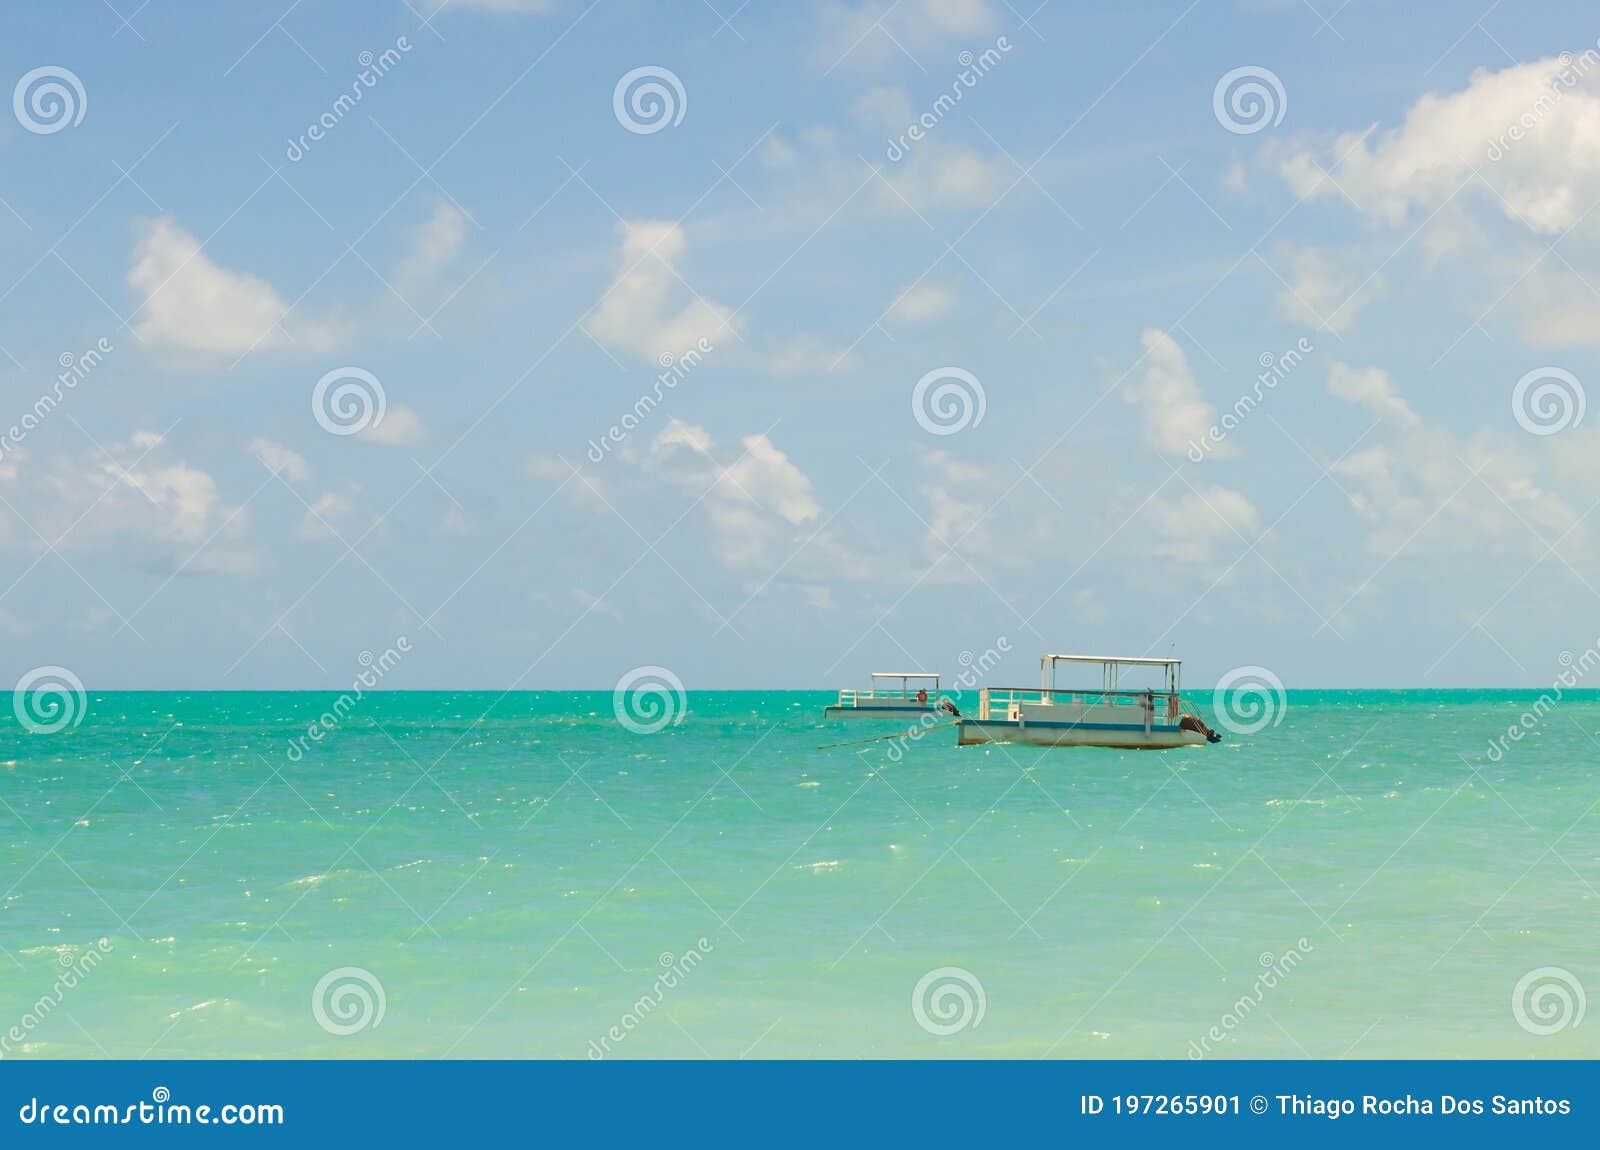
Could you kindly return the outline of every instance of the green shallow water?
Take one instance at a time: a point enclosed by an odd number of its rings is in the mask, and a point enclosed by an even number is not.
[[[642,736],[617,723],[609,692],[373,694],[295,761],[289,744],[335,697],[308,693],[92,693],[78,727],[29,735],[8,714],[0,734],[0,1034],[20,1023],[5,1057],[587,1057],[615,1026],[614,1057],[1188,1057],[1213,1026],[1228,1036],[1209,1048],[1221,1057],[1600,1056],[1600,1024],[1530,1034],[1512,1014],[1513,988],[1528,971],[1558,966],[1580,985],[1600,989],[1600,695],[1569,696],[1493,762],[1489,743],[1532,704],[1536,692],[1291,692],[1280,724],[1215,746],[1160,753],[954,746],[953,730],[934,730],[895,760],[888,742],[821,751],[817,745],[897,730],[896,721],[824,722],[824,692],[691,693],[682,723]],[[313,1013],[313,991],[325,973],[359,967],[383,987],[383,1020],[346,1036],[328,1032]],[[928,1032],[911,1010],[919,978],[951,966],[982,985],[983,1019],[947,1036]],[[61,976],[103,937],[101,958],[63,989]],[[1263,987],[1264,965],[1295,949],[1291,967]]]

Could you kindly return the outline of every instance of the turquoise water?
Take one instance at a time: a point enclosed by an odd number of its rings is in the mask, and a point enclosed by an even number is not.
[[[47,735],[0,727],[0,1035],[22,1019],[5,1057],[779,1057],[1329,1057],[1600,1056],[1600,1019],[1535,1035],[1513,1016],[1513,988],[1530,970],[1559,967],[1579,986],[1600,987],[1600,695],[1568,696],[1492,762],[1489,743],[1533,703],[1535,693],[1483,692],[1290,692],[1280,724],[1218,745],[1164,752],[954,746],[953,730],[935,730],[900,753],[890,741],[819,751],[818,745],[899,730],[895,721],[824,722],[825,693],[691,693],[682,722],[645,736],[618,725],[609,693],[387,693],[370,695],[301,755],[290,749],[334,695],[248,693],[90,694],[78,726]],[[932,995],[925,1020],[966,1025],[946,1035],[925,1029],[911,1009],[918,981],[937,968],[959,968],[951,995]],[[312,1005],[319,979],[352,967],[361,995],[324,994],[324,1027]]]

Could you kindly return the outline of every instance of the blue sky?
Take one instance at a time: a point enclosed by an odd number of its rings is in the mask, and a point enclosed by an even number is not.
[[[690,688],[855,685],[882,666],[946,669],[1006,641],[1005,681],[1031,682],[1042,650],[1183,655],[1191,685],[1262,665],[1290,686],[1545,685],[1600,635],[1600,478],[1593,412],[1579,416],[1600,333],[1600,67],[1592,9],[1329,1],[1077,6],[986,1],[758,5],[496,0],[277,7],[111,3],[13,5],[0,58],[17,99],[0,124],[0,424],[19,427],[0,447],[0,626],[10,675],[63,665],[92,688],[341,686],[402,635],[413,649],[384,685],[410,687],[607,687],[638,665],[668,666]],[[631,107],[618,82],[641,68],[666,108]]]

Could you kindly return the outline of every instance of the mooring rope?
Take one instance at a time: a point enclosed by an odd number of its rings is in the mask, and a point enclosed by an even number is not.
[[[962,720],[956,719],[947,722],[927,727],[914,727],[903,732],[879,736],[865,739],[818,746],[818,750],[831,749],[914,736],[919,732],[927,732],[945,728],[959,724]]]

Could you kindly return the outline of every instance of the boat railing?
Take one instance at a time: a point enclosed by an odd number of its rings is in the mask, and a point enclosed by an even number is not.
[[[1143,707],[1146,699],[1152,700],[1155,714],[1176,720],[1182,709],[1181,695],[1176,692],[1133,690],[1115,690],[984,687],[979,690],[979,719],[1009,719],[1015,704],[1055,706],[1114,706]]]
[[[854,689],[840,689],[837,706],[844,708],[857,706],[859,701],[883,700],[887,699],[900,700],[916,700],[917,691],[896,689],[888,690]]]

